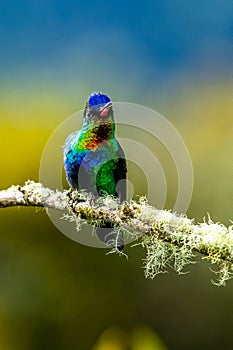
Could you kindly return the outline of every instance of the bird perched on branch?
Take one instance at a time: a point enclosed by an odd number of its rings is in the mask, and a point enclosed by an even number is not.
[[[126,174],[127,170],[126,165],[125,155],[119,143],[115,137],[115,126],[112,102],[108,96],[100,92],[94,92],[87,101],[83,116],[82,126],[81,130],[75,132],[68,136],[63,149],[64,157],[64,166],[68,183],[72,189],[84,189],[96,196],[111,195],[119,198],[122,203],[126,198]],[[107,245],[116,247],[118,250],[122,250],[124,246],[122,235],[116,236],[111,223],[107,223],[96,229],[96,233],[99,239]]]

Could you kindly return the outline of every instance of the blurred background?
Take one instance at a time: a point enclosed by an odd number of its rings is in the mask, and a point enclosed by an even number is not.
[[[83,108],[88,95],[96,90],[105,91],[114,101],[133,102],[155,109],[169,120],[183,137],[192,158],[195,180],[192,200],[187,215],[201,221],[208,211],[212,219],[229,226],[232,206],[232,43],[232,4],[230,0],[162,1],[147,1],[90,2],[51,0],[0,0],[0,128],[1,163],[0,184],[1,190],[13,184],[23,184],[28,178],[38,181],[41,155],[48,139],[56,127],[70,115]],[[75,349],[108,350],[213,349],[231,349],[233,316],[233,281],[224,288],[217,288],[209,282],[214,276],[205,262],[190,266],[190,273],[178,276],[171,271],[151,281],[144,278],[142,266],[145,253],[140,247],[125,247],[130,260],[111,255],[105,256],[105,250],[83,246],[67,238],[55,228],[44,211],[31,208],[11,208],[0,211],[0,349],[8,350]],[[167,209],[172,208],[177,189],[174,164],[167,160],[160,145],[156,154],[161,161],[168,183]],[[147,192],[144,175],[131,165],[129,175],[134,184],[136,193],[141,194]],[[142,144],[144,135],[139,135]]]

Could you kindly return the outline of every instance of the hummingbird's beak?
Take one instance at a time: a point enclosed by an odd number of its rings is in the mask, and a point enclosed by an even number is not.
[[[101,111],[100,116],[103,117],[107,116],[109,110],[112,106],[112,102],[111,101],[106,104],[105,105]]]

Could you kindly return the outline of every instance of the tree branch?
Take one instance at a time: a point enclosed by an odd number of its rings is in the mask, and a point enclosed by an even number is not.
[[[207,259],[212,263],[221,265],[218,274],[218,285],[225,285],[225,281],[233,276],[231,272],[233,265],[233,233],[232,226],[226,227],[219,223],[213,223],[208,216],[207,222],[199,223],[195,223],[184,215],[178,215],[165,210],[158,210],[148,204],[145,198],[141,197],[138,202],[132,201],[121,204],[116,199],[109,196],[94,199],[92,195],[83,191],[67,191],[61,192],[43,187],[42,184],[28,180],[24,186],[12,186],[6,190],[0,191],[0,208],[16,206],[30,206],[51,208],[67,212],[66,217],[75,222],[80,228],[80,222],[85,221],[93,225],[97,226],[105,222],[110,222],[115,226],[116,230],[120,231],[124,234],[137,239],[137,245],[141,245],[148,252],[144,264],[146,277],[153,278],[157,273],[166,272],[168,266],[174,268],[178,273],[182,273],[184,266],[192,262],[195,252],[200,253],[203,259]]]
[[[44,207],[51,208],[59,210],[65,210],[67,207],[66,197],[65,193],[60,192],[51,190],[43,187],[40,183],[35,183],[31,181],[25,182],[25,186],[12,186],[6,190],[0,191],[0,208],[3,208],[15,206],[27,206]]]

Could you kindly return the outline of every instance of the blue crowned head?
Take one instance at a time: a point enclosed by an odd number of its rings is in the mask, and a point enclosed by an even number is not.
[[[110,102],[111,102],[111,99],[106,95],[100,92],[95,92],[91,94],[87,102],[88,105],[92,108],[96,110],[102,109],[100,108],[103,107]]]
[[[111,126],[112,130],[116,129],[115,128],[114,123],[112,103],[111,99],[106,95],[100,92],[95,92],[90,95],[90,96],[87,101],[85,111],[84,109],[83,124],[82,129],[84,130],[90,128],[96,127],[103,124]]]

